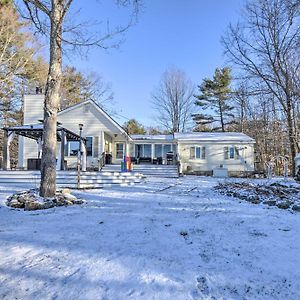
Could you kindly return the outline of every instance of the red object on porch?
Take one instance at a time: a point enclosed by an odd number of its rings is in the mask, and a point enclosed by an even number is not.
[[[123,172],[127,172],[131,171],[132,167],[131,160],[130,156],[124,156],[123,167],[121,165],[121,168]]]

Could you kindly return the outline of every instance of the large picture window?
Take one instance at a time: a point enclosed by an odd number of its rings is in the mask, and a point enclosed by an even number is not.
[[[172,151],[172,149],[171,145],[164,145],[163,148],[163,157],[167,157],[166,156],[167,153]]]
[[[123,159],[124,153],[124,143],[116,143],[116,158],[119,159]]]
[[[152,154],[151,144],[136,144],[135,147],[135,156],[141,158],[151,158]]]
[[[154,151],[155,149],[154,153],[155,152],[154,156],[157,158],[163,157],[162,156],[162,148],[163,148],[161,144],[155,144],[155,148]]]

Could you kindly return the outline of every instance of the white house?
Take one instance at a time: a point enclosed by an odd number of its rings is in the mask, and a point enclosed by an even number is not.
[[[176,133],[172,135],[128,135],[121,126],[93,101],[89,100],[70,107],[58,113],[58,121],[63,127],[72,132],[79,134],[79,124],[83,124],[82,134],[86,141],[87,168],[97,168],[99,159],[103,154],[111,164],[120,164],[125,154],[131,156],[133,161],[137,163],[154,164],[168,164],[167,156],[172,157],[171,163],[179,163],[182,173],[211,174],[214,169],[222,167],[227,169],[231,174],[254,171],[254,140],[243,133],[209,133],[205,132],[193,133]],[[43,118],[43,109],[44,95],[25,95],[24,100],[24,125],[38,124]],[[38,146],[37,141],[19,135],[19,168],[27,169],[28,159],[37,158]],[[68,141],[65,147],[65,158],[68,168],[75,168],[79,146],[79,141]]]

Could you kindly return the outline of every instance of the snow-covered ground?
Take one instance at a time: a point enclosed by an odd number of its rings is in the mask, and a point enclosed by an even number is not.
[[[177,179],[169,179],[153,178],[133,187],[117,187],[109,189],[73,192],[78,196],[85,198],[89,202],[82,206],[60,207],[41,211],[27,212],[9,209],[5,204],[5,198],[13,192],[22,188],[0,187],[0,299],[200,299],[300,299],[300,214],[262,205],[255,205],[219,194],[211,188],[218,183],[216,179],[201,177],[185,177]]]

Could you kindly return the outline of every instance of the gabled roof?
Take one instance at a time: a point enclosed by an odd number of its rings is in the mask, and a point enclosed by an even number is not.
[[[174,136],[176,140],[181,141],[192,141],[211,142],[238,142],[255,143],[255,140],[252,138],[243,133],[233,132],[194,132],[192,133],[174,133]]]
[[[78,108],[84,105],[89,104],[93,105],[96,110],[108,120],[117,128],[119,129],[121,133],[125,134],[130,140],[131,138],[122,126],[117,122],[110,116],[94,101],[90,99],[71,106],[63,110],[58,113],[58,116]]]

